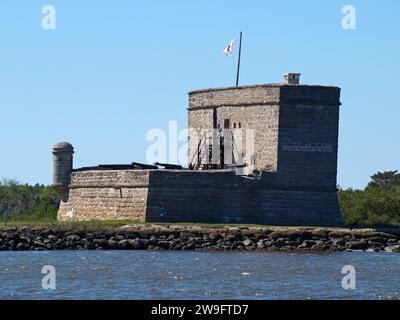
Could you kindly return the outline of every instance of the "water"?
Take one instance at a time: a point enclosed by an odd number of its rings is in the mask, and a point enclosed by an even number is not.
[[[311,254],[219,252],[159,252],[137,251],[50,251],[48,252],[0,252],[0,299],[400,299],[400,254],[380,253],[333,253]],[[353,265],[356,269],[356,290],[344,290],[341,284],[343,275],[341,271],[344,265]],[[56,270],[56,290],[46,290],[42,288],[42,269],[43,265],[53,265]]]

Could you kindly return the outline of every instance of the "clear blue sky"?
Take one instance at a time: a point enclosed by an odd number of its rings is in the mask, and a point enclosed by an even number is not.
[[[302,72],[302,83],[336,85],[342,87],[338,183],[344,187],[363,187],[375,171],[400,169],[400,105],[399,101],[400,69],[400,4],[399,0],[369,1],[306,0],[302,1],[152,1],[2,0],[0,4],[0,118],[0,177],[15,178],[22,182],[47,184],[51,182],[52,144],[66,139],[75,146],[75,167],[105,163],[129,163],[133,161],[144,161],[148,142],[144,139],[148,129],[167,128],[169,120],[176,120],[180,129],[187,127],[187,91],[200,88],[232,85],[234,81],[234,67],[232,61],[221,53],[229,40],[242,30],[244,34],[241,84],[280,82],[284,72]],[[57,11],[56,30],[46,31],[41,28],[42,8],[46,4],[54,5]],[[356,30],[342,30],[342,5],[353,4],[357,11]]]

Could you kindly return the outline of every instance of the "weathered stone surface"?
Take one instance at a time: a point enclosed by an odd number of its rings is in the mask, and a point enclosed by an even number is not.
[[[338,230],[300,227],[296,228],[275,227],[251,228],[228,228],[224,227],[212,228],[202,227],[143,225],[138,224],[104,231],[88,231],[64,229],[53,230],[41,229],[5,230],[0,227],[0,250],[17,250],[21,251],[32,250],[101,250],[105,249],[112,250],[204,250],[289,251],[297,250],[302,251],[341,251],[345,250],[386,252],[400,252],[400,245],[397,239],[400,232],[392,233],[385,233],[386,241],[378,237],[373,237],[377,232],[373,230],[352,230],[344,229]],[[342,237],[338,237],[338,231],[342,232]]]

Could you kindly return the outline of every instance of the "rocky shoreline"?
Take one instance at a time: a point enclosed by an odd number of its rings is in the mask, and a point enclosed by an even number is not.
[[[381,252],[400,252],[400,230],[380,231],[373,229],[312,228],[302,227],[194,227],[179,225],[143,225],[137,224],[113,229],[99,230],[82,230],[63,228],[56,228],[52,229],[44,228],[0,228],[0,251],[75,250],[177,250],[260,251],[309,251],[358,251]]]

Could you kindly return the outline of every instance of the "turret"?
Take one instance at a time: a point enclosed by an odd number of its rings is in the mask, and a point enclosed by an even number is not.
[[[65,193],[68,189],[71,182],[71,175],[73,167],[73,160],[74,148],[70,143],[66,142],[61,142],[53,146],[53,180],[52,186],[60,193]]]

